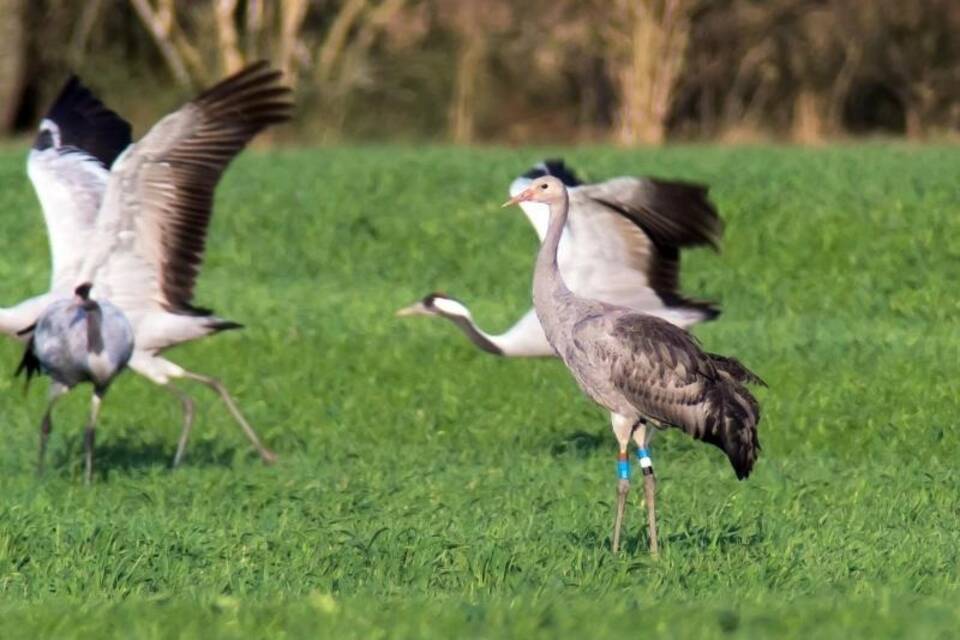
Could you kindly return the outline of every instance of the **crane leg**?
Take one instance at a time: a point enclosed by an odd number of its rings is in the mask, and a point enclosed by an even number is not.
[[[657,556],[659,550],[658,543],[655,498],[656,481],[651,458],[648,449],[647,424],[646,420],[641,419],[638,423],[633,435],[638,448],[636,454],[643,474],[644,484],[644,499],[647,509],[649,547],[651,555]]]
[[[175,395],[181,402],[183,418],[183,424],[176,451],[172,464],[172,468],[177,468],[182,460],[195,417],[195,404],[192,398],[186,393],[171,383],[168,383],[162,386]]]
[[[620,543],[620,539],[625,509],[626,499],[630,489],[629,472],[629,458],[626,450],[624,449],[618,453],[618,472],[617,495],[617,503],[612,544],[612,549],[615,554],[619,551]]]
[[[620,547],[620,538],[627,496],[630,488],[629,476],[630,472],[628,452],[627,453],[632,427],[630,421],[617,414],[612,414],[611,418],[613,430],[619,445],[617,469],[618,476],[617,491],[617,503],[612,542],[612,552],[617,553]]]
[[[49,436],[52,430],[52,410],[58,399],[68,391],[66,387],[57,383],[52,383],[48,393],[48,403],[41,422],[38,457],[37,472],[38,475],[42,474],[44,469],[46,452]]]
[[[214,390],[221,398],[230,413],[240,426],[260,456],[264,463],[271,464],[276,461],[277,457],[275,453],[263,446],[257,434],[247,421],[223,384],[218,379],[188,371],[184,371],[184,377],[200,382]]]
[[[85,484],[90,485],[92,481],[93,465],[93,456],[95,440],[95,429],[100,410],[103,395],[105,390],[99,389],[95,389],[91,402],[91,410],[89,420],[86,426],[84,433],[85,469]]]

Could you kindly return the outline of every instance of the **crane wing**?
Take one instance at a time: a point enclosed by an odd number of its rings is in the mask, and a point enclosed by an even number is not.
[[[678,288],[677,275],[680,248],[708,245],[718,248],[724,226],[708,196],[707,186],[645,178],[622,177],[579,187],[571,191],[571,208],[570,223],[573,235],[578,237],[578,244],[590,246],[594,258],[646,274],[650,286],[659,290],[674,291]],[[579,237],[588,238],[590,242],[580,242]]]
[[[697,185],[644,178],[621,177],[601,183],[580,186],[570,190],[570,214],[560,255],[560,267],[571,289],[580,295],[650,313],[656,313],[681,326],[716,316],[720,312],[710,303],[686,298],[679,291],[680,248],[704,245],[718,246],[723,224],[707,197],[707,188]]]
[[[75,76],[70,76],[40,124],[27,160],[27,171],[42,207],[51,249],[52,268],[51,291],[72,285],[79,272],[86,254],[109,177],[109,169],[117,157],[132,142],[130,125],[107,107]]]
[[[598,340],[600,350],[609,367],[611,383],[641,414],[683,430],[694,438],[713,444],[725,452],[739,479],[749,475],[759,451],[757,428],[760,418],[759,404],[742,383],[759,381],[758,377],[734,359],[705,353],[690,334],[660,319],[639,314],[625,314],[615,320],[605,339]]]
[[[252,65],[212,87],[175,112],[162,119],[145,136],[118,159],[111,175],[97,225],[93,251],[84,264],[82,280],[94,282],[100,297],[106,297],[125,311],[161,309],[182,314],[210,313],[191,305],[194,287],[203,256],[206,233],[212,212],[214,190],[229,163],[259,131],[270,125],[288,120],[291,114],[290,89],[281,83],[281,74],[262,62]]]

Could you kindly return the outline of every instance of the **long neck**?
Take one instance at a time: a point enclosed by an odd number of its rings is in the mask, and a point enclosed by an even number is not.
[[[568,199],[565,192],[563,199],[560,203],[550,205],[550,215],[547,231],[536,259],[533,286],[533,295],[535,307],[542,323],[547,324],[544,315],[550,316],[549,310],[550,302],[558,296],[571,294],[563,280],[558,265],[558,252],[560,240],[567,220],[569,207]]]
[[[459,316],[447,316],[468,338],[475,346],[488,353],[499,356],[505,355],[503,349],[495,343],[496,337],[490,335],[482,331],[471,318]]]

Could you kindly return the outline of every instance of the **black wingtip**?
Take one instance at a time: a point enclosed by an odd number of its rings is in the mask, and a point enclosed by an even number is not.
[[[75,75],[70,75],[44,118],[52,121],[56,127],[56,132],[43,128],[36,136],[33,147],[40,150],[54,146],[78,148],[94,157],[108,169],[124,149],[130,145],[132,137],[130,124],[113,111],[107,108]]]
[[[679,309],[685,309],[694,313],[698,314],[700,318],[699,322],[708,322],[714,320],[720,316],[722,312],[717,303],[710,301],[705,301],[688,298],[674,291],[654,287],[656,293],[668,308]]]
[[[29,386],[31,380],[35,375],[39,375],[42,371],[41,363],[34,352],[34,338],[31,336],[26,345],[23,355],[19,364],[14,373],[14,377],[18,377],[25,372],[26,379],[24,386],[24,392],[26,392]]]
[[[548,175],[559,178],[567,187],[574,187],[583,184],[572,168],[567,167],[563,159],[558,158],[554,159],[546,159],[533,167],[521,176],[530,179],[534,179]]]
[[[722,314],[722,310],[713,303],[711,302],[705,302],[701,303],[698,303],[697,307],[703,314],[703,321],[706,322],[712,321],[718,318]]]
[[[37,323],[36,322],[23,329],[17,331],[16,335],[19,337],[27,335],[31,333],[36,329]]]
[[[681,180],[667,180],[656,178],[649,178],[650,189],[648,208],[663,215],[669,215],[669,219],[659,221],[667,223],[644,230],[659,242],[679,247],[709,246],[719,253],[725,225],[709,195],[709,187],[705,185]],[[608,207],[611,203],[604,202]]]
[[[243,329],[244,325],[237,322],[226,320],[216,320],[207,324],[206,326],[216,332]]]

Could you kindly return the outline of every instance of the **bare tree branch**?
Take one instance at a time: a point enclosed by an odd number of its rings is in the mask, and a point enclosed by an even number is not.
[[[162,3],[159,8],[154,8],[148,0],[130,0],[131,3],[144,25],[148,30],[178,84],[187,87],[191,86],[192,82],[181,54],[171,40],[172,18],[172,3]]]
[[[219,49],[222,58],[223,70],[226,74],[232,74],[238,71],[243,67],[244,61],[238,45],[238,38],[235,21],[235,13],[237,6],[237,0],[216,0],[215,11]]]

